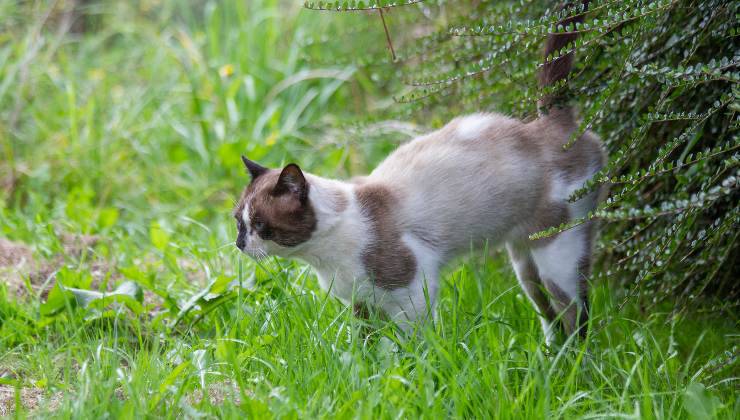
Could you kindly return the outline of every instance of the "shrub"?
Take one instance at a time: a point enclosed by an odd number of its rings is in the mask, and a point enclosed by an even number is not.
[[[546,93],[537,87],[536,75],[544,60],[538,55],[548,32],[579,31],[578,39],[559,53],[576,52],[576,66],[567,82],[555,87],[576,104],[582,121],[579,133],[589,128],[602,136],[610,157],[608,165],[571,198],[575,199],[600,184],[611,183],[611,195],[591,217],[604,221],[596,275],[624,285],[626,299],[639,294],[646,304],[670,303],[677,310],[688,309],[700,295],[705,309],[734,312],[739,304],[738,223],[740,216],[738,205],[738,115],[740,95],[737,46],[739,2],[712,0],[592,1],[586,13],[581,6],[561,9],[550,2],[516,1],[482,1],[462,6],[457,1],[404,1],[380,1],[306,2],[306,8],[345,11],[365,10],[367,27],[354,30],[379,32],[376,46],[361,45],[363,53],[349,52],[374,80],[391,84],[397,104],[384,109],[382,117],[411,115],[426,126],[437,126],[461,112],[492,110],[531,120],[537,114],[536,100]],[[563,18],[585,12],[584,22],[564,28],[558,24]],[[352,45],[352,34],[335,37],[339,42]],[[538,236],[551,235],[570,226],[539,232]],[[385,51],[384,44],[392,48],[392,56]]]

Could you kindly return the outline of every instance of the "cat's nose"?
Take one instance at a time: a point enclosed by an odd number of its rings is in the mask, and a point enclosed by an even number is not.
[[[241,250],[243,251],[246,245],[246,242],[244,238],[240,238],[242,239],[237,239],[236,243],[236,247]]]

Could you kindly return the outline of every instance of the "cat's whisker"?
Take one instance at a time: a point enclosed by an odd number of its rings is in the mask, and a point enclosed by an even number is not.
[[[229,247],[234,247],[234,249],[237,249],[234,244],[233,242],[228,242],[221,245],[212,250],[220,250]]]

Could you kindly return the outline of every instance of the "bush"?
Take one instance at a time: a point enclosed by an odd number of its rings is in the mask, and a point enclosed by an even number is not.
[[[582,24],[565,28],[557,25],[563,18],[584,12],[579,6],[565,9],[529,1],[482,1],[468,6],[445,0],[419,2],[406,0],[399,2],[380,1],[308,2],[306,8],[347,11],[367,8],[367,25],[380,34],[375,48],[361,54],[354,53],[358,64],[378,80],[395,81],[395,101],[406,105],[386,107],[383,116],[412,115],[425,126],[438,126],[461,112],[493,110],[526,119],[535,118],[538,98],[547,93],[537,87],[536,74],[543,61],[538,55],[548,32],[579,31],[578,39],[560,52],[576,51],[576,66],[567,82],[555,87],[577,105],[582,121],[579,132],[590,129],[600,134],[610,155],[609,164],[574,195],[573,199],[601,184],[611,184],[611,197],[591,216],[603,221],[602,243],[597,249],[601,269],[594,274],[626,286],[626,299],[639,294],[646,304],[670,303],[676,310],[686,309],[700,295],[705,309],[734,312],[740,291],[738,266],[738,155],[739,57],[736,49],[738,2],[712,0],[702,1],[591,1]],[[563,226],[538,234],[547,236],[570,226]],[[352,44],[350,36],[342,36],[340,42]],[[393,58],[385,50],[384,45],[393,46]],[[368,14],[381,14],[382,23]]]

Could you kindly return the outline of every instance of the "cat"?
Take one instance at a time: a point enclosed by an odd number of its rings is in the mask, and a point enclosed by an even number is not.
[[[553,236],[531,241],[528,235],[586,215],[595,208],[604,191],[595,191],[572,203],[567,198],[605,164],[605,156],[598,136],[587,130],[567,151],[562,148],[578,127],[571,108],[557,105],[555,94],[545,97],[540,104],[545,112],[528,124],[496,113],[480,113],[456,118],[443,127],[400,146],[367,176],[353,181],[332,180],[304,172],[293,162],[280,169],[269,169],[242,156],[243,162],[251,177],[234,210],[238,233],[235,246],[257,259],[271,255],[304,260],[315,268],[321,287],[361,313],[364,305],[373,306],[407,330],[433,310],[439,287],[439,269],[452,258],[469,250],[471,243],[505,244],[520,284],[539,314],[547,343],[553,343],[557,323],[569,334],[586,335],[588,312],[588,284],[595,225],[590,221]],[[546,63],[539,73],[539,84],[544,87],[566,78],[572,66],[572,53]],[[559,51],[576,37],[572,34],[551,34],[546,41],[545,57]],[[562,21],[566,24],[582,19],[582,14]]]

